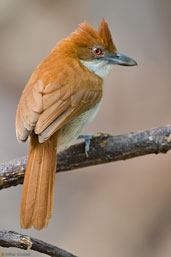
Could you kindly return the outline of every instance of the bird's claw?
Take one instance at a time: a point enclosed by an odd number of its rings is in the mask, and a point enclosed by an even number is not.
[[[80,135],[79,134],[78,139],[84,139],[85,145],[85,153],[88,158],[88,152],[90,148],[90,142],[93,136],[92,134],[87,134],[85,135]]]

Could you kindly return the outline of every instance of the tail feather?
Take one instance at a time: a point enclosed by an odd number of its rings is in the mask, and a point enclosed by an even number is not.
[[[24,228],[29,228],[33,226],[39,230],[47,226],[48,222],[51,217],[53,206],[54,184],[55,177],[56,171],[56,156],[57,136],[56,132],[50,139],[43,143],[39,143],[36,135],[32,133],[30,140],[30,148],[25,177],[24,180],[22,198],[21,202],[20,219],[21,226]]]

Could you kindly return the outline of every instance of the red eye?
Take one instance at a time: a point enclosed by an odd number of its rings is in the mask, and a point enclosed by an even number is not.
[[[101,55],[102,53],[102,49],[100,48],[94,48],[93,50],[96,55]]]

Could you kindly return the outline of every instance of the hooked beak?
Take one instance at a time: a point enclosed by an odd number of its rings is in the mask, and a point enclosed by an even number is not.
[[[131,58],[125,55],[120,53],[117,51],[115,55],[108,57],[108,62],[111,64],[115,64],[125,66],[133,66],[137,65],[137,62]]]

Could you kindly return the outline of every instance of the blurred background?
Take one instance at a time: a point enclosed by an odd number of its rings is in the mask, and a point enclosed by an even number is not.
[[[138,67],[115,67],[105,81],[105,89],[103,103],[96,119],[85,132],[105,132],[114,135],[166,125],[171,123],[171,32],[170,28],[171,20],[171,0],[165,0],[92,0],[68,0],[0,0],[0,117],[1,121],[0,132],[0,162],[4,162],[27,154],[28,144],[18,144],[15,135],[15,114],[20,95],[32,72],[37,65],[50,51],[59,40],[65,37],[77,28],[78,24],[85,20],[96,28],[103,17],[107,20],[113,36],[114,41],[119,51],[135,59],[138,63]],[[47,229],[38,232],[32,229],[26,231],[21,229],[19,223],[19,211],[22,186],[5,189],[0,192],[0,229],[12,230],[23,233],[48,242],[71,252],[80,257],[114,257],[171,257],[171,153],[147,156],[130,160],[107,164],[59,174],[56,175],[55,198],[55,206],[52,218]],[[23,253],[18,249],[1,249],[7,255],[12,253],[17,255]],[[29,251],[30,256],[42,256],[35,252]]]

